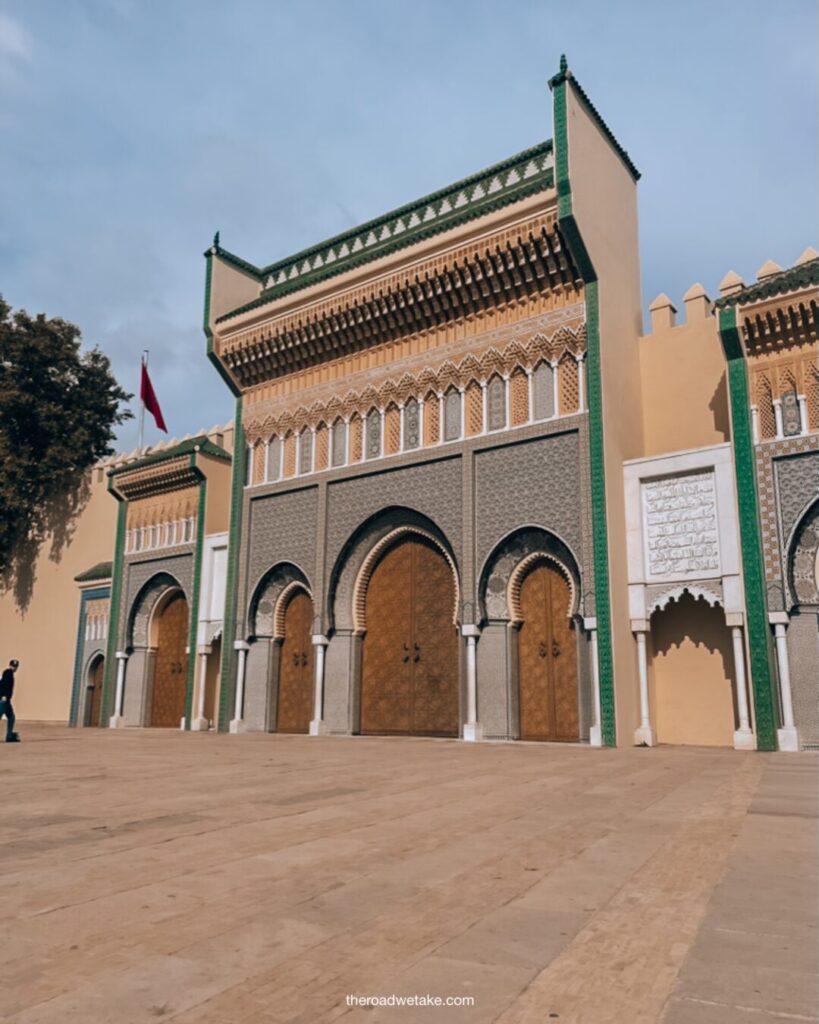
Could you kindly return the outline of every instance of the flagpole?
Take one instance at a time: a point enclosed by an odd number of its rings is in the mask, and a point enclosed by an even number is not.
[[[141,357],[140,384],[140,407],[138,425],[138,455],[142,455],[143,446],[145,405],[143,396],[142,377],[145,368],[147,368],[149,351],[145,349]]]

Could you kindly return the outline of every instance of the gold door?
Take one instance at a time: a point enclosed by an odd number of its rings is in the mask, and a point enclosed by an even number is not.
[[[293,733],[308,733],[312,712],[313,678],[313,650],[311,635],[313,612],[311,598],[302,590],[297,590],[288,603],[285,612],[284,635],[280,656],[277,726],[278,732]]]
[[[90,688],[91,692],[88,696],[89,704],[89,708],[86,721],[86,725],[94,727],[98,727],[100,723],[102,703],[102,693],[104,670],[104,658],[99,658],[93,667],[91,675],[91,684]]]
[[[519,683],[520,737],[526,740],[577,741],[579,737],[579,715],[577,695],[577,658],[574,626],[569,617],[570,593],[567,582],[559,572],[545,561],[536,565],[527,575],[521,588],[520,600],[522,620],[519,636]]]
[[[182,594],[172,596],[160,614],[158,625],[157,648],[155,663],[150,723],[152,727],[178,728],[185,713],[185,703],[187,687],[187,647],[189,619],[187,602]]]
[[[450,567],[439,551],[430,543],[408,536],[391,548],[377,565],[370,580],[366,601],[367,630],[362,657],[361,708],[361,733],[456,736],[458,732],[458,642],[452,616],[455,595]]]

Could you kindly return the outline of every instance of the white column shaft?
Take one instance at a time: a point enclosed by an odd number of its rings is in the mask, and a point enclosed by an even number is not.
[[[759,442],[759,411],[757,405],[752,405],[750,408],[751,413],[752,433],[754,443]]]
[[[578,364],[578,411],[583,413],[585,406],[586,399],[585,394],[585,361],[582,357],[577,360]]]
[[[468,635],[467,640],[467,724],[472,725],[477,724],[477,670],[476,647],[476,637]]]
[[[231,731],[237,732],[241,730],[240,726],[243,721],[243,716],[246,661],[247,653],[246,649],[240,648],[238,654],[234,715],[234,719],[231,725]]]
[[[739,731],[744,732],[750,732],[750,723],[745,666],[743,636],[741,627],[735,625],[732,629],[732,636],[737,692],[737,705],[739,721]]]
[[[792,696],[786,633],[786,628],[784,624],[775,624],[775,638],[779,676],[783,723],[784,727],[791,729],[795,727],[793,712]]]
[[[602,746],[602,721],[600,688],[598,650],[597,629],[590,630],[592,673],[593,705],[593,722],[590,729],[590,744],[594,746]]]
[[[803,435],[807,434],[809,429],[807,407],[807,399],[805,395],[799,395],[798,400],[800,416],[801,432]]]
[[[773,400],[776,428],[776,437],[780,439],[784,437],[784,424],[782,410],[781,399],[777,398]]]

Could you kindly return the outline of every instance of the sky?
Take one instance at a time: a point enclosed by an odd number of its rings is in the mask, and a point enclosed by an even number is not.
[[[713,296],[729,268],[749,282],[768,258],[788,267],[817,237],[817,5],[814,0],[688,0],[684,3],[629,0],[73,0],[0,0],[0,292],[13,307],[69,319],[81,327],[85,344],[106,351],[125,390],[137,391],[140,353],[149,348],[151,376],[172,435],[180,437],[231,419],[233,401],[205,354],[202,318],[206,250],[217,228],[226,249],[262,266],[450,183],[553,135],[548,81],[564,51],[574,73],[638,168],[643,306],[663,291],[681,308],[682,294],[696,280]],[[118,444],[127,451],[137,443],[133,421],[121,429]],[[161,438],[149,422],[145,443]]]

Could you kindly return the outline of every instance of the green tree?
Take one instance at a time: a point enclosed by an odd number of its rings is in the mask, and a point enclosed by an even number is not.
[[[34,564],[44,541],[50,540],[50,557],[57,560],[73,532],[73,525],[89,495],[89,468],[100,458],[111,453],[115,427],[133,415],[122,405],[132,397],[123,390],[112,375],[109,358],[96,348],[80,352],[81,332],[77,326],[59,318],[33,317],[21,309],[14,313],[0,295],[0,575],[4,589],[14,588],[19,606],[28,606],[34,581]]]

